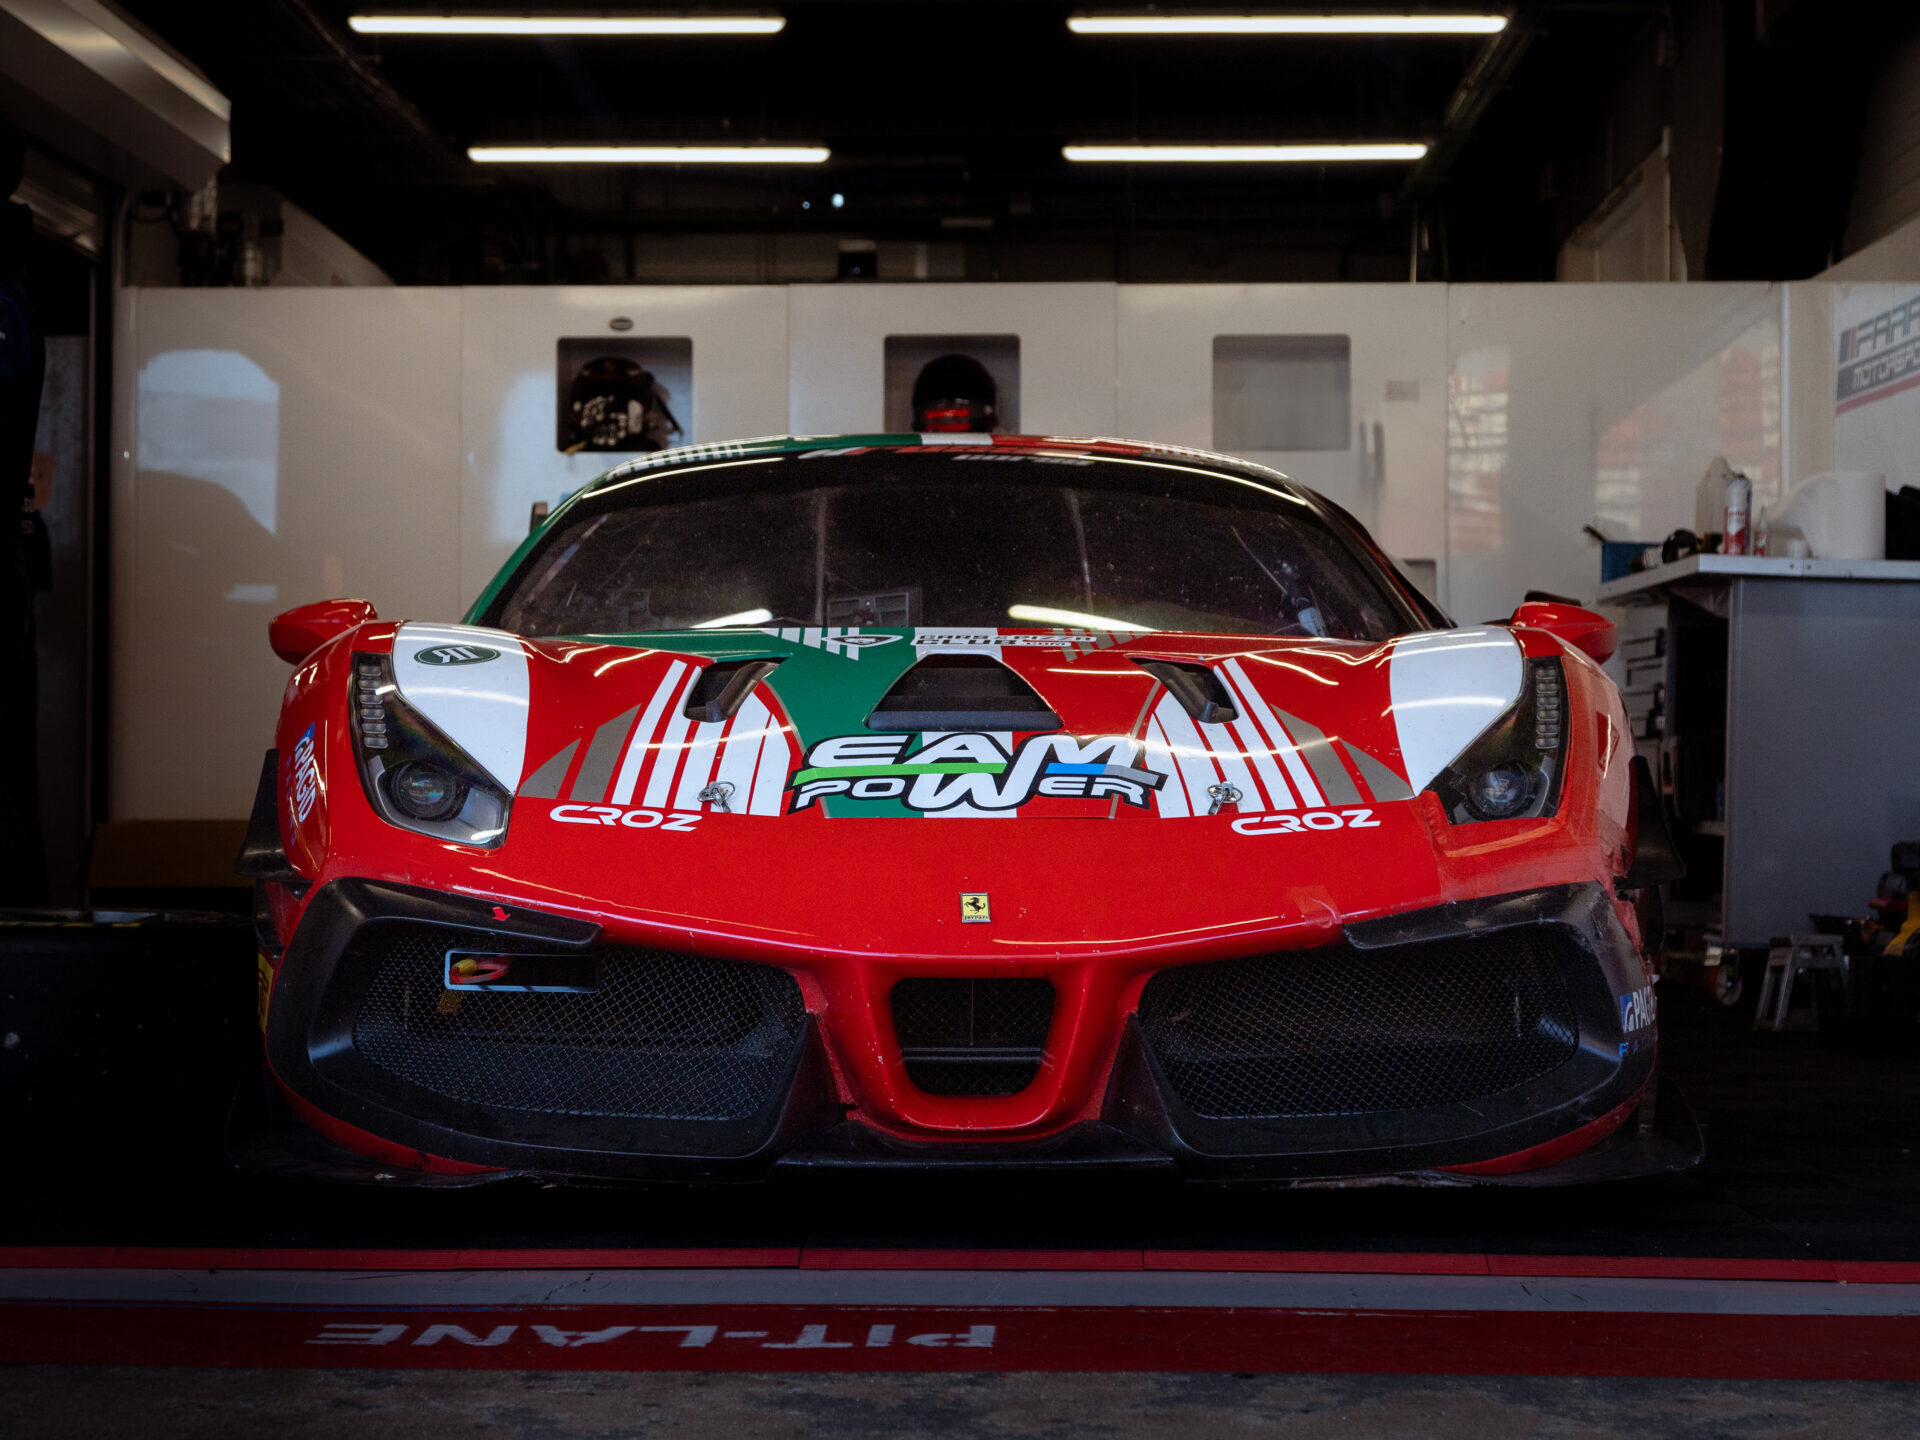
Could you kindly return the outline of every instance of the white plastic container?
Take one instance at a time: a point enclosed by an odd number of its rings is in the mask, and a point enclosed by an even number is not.
[[[1765,514],[1771,554],[1792,555],[1791,541],[1803,540],[1813,557],[1832,559],[1880,559],[1885,554],[1885,476],[1877,472],[1839,471],[1807,476]]]

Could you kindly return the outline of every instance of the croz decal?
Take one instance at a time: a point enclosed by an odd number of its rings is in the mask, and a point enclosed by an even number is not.
[[[415,652],[414,659],[419,663],[436,666],[450,666],[482,663],[499,657],[500,651],[482,646],[462,644],[442,644],[427,647]]]
[[[1283,813],[1237,818],[1231,824],[1237,833],[1252,835],[1283,833],[1296,834],[1311,831],[1330,831],[1342,829],[1378,828],[1380,824],[1371,808],[1353,808],[1340,811],[1320,810],[1297,814]]]
[[[1649,1027],[1654,1023],[1657,1008],[1653,986],[1644,986],[1620,997],[1621,1029],[1625,1034]]]
[[[668,813],[652,809],[628,809],[607,805],[561,804],[549,810],[549,818],[557,822],[621,827],[632,829],[658,829],[684,833],[693,831],[702,816],[696,812]]]
[[[935,813],[965,806],[977,811],[1012,811],[1038,796],[1099,799],[1111,796],[1143,808],[1166,777],[1140,766],[1142,742],[1127,736],[1078,737],[1055,734],[1029,736],[1010,754],[993,735],[973,732],[948,733],[909,753],[910,734],[837,736],[814,744],[789,783],[794,797],[788,813],[805,810],[824,797],[842,795],[861,800],[894,800],[917,812]]]
[[[314,751],[314,726],[309,725],[294,748],[290,778],[290,806],[296,824],[304,821],[311,810],[319,792],[319,773]]]

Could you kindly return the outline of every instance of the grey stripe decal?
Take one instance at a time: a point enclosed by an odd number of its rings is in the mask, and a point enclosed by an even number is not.
[[[531,774],[518,792],[522,798],[556,799],[579,742],[577,737]]]
[[[1544,1276],[1454,1276],[1173,1272],[887,1271],[777,1269],[373,1272],[16,1269],[0,1271],[0,1300],[19,1302],[116,1303],[189,1302],[200,1305],[407,1307],[634,1305],[672,1306],[745,1304],[875,1306],[1263,1308],[1467,1312],[1620,1312],[1710,1315],[1920,1316],[1920,1286],[1901,1284],[1552,1277],[1553,1257],[1540,1257]]]
[[[1341,741],[1373,793],[1374,800],[1383,802],[1412,799],[1413,793],[1406,781],[1383,762],[1349,742]]]
[[[637,704],[632,708],[602,725],[595,734],[570,792],[570,799],[581,802],[600,803],[605,801],[628,736],[640,708]]]
[[[1294,740],[1302,757],[1309,767],[1328,805],[1337,806],[1359,803],[1361,797],[1352,779],[1322,731],[1301,719],[1276,707],[1274,711]]]

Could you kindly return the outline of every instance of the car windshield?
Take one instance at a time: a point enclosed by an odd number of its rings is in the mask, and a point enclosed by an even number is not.
[[[647,470],[588,492],[568,507],[487,607],[482,622],[531,636],[615,634],[724,626],[958,626],[1173,630],[1379,640],[1427,623],[1375,560],[1286,487],[1198,464],[998,448],[920,453],[908,449],[786,455]]]

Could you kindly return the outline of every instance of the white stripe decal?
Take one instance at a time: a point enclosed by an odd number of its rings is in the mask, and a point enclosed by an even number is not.
[[[1240,701],[1241,717],[1232,722],[1230,727],[1250,759],[1268,796],[1269,808],[1277,810],[1294,809],[1294,799],[1269,746],[1259,737],[1259,732]]]
[[[1175,761],[1179,766],[1194,814],[1205,814],[1213,802],[1208,793],[1209,787],[1219,782],[1219,776],[1201,736],[1186,712],[1169,694],[1156,706],[1155,715],[1170,743]]]
[[[680,692],[675,695],[658,743],[655,747],[647,784],[641,803],[648,809],[661,809],[666,804],[682,751],[683,741],[693,723],[685,713],[685,695],[691,688],[699,672],[695,670],[688,677]]]
[[[660,717],[670,700],[684,671],[688,668],[684,661],[674,660],[657,687],[632,736],[609,803],[620,806],[629,805],[633,795]]]
[[[1239,791],[1242,798],[1233,804],[1238,813],[1255,813],[1265,809],[1260,789],[1256,784],[1238,744],[1224,724],[1206,723],[1198,727],[1225,782]]]
[[[765,705],[756,694],[749,693],[734,716],[727,734],[714,782],[733,787],[726,804],[735,813],[745,813],[749,808],[756,765],[762,750],[770,717]]]
[[[1289,810],[1295,808],[1293,796],[1274,758],[1272,748],[1264,741],[1252,716],[1250,704],[1231,675],[1220,668],[1216,673],[1235,704],[1240,716],[1229,724],[1242,749],[1249,757],[1267,793],[1270,809]]]
[[[1145,767],[1165,776],[1165,781],[1155,792],[1155,802],[1161,819],[1184,818],[1191,813],[1178,765],[1173,756],[1167,739],[1156,718],[1150,715],[1143,738]]]
[[[519,638],[508,632],[477,627],[408,622],[396,632],[393,650],[394,678],[403,697],[466,752],[510,794],[516,792],[524,773],[530,685],[527,653]],[[491,657],[472,663],[424,664],[418,656],[439,647],[495,652]]]
[[[1285,747],[1280,753],[1289,775],[1293,777],[1301,792],[1303,805],[1310,809],[1322,807],[1327,803],[1301,753],[1297,743],[1279,719],[1269,711],[1269,718],[1273,726],[1285,740],[1281,742]]]
[[[747,808],[750,814],[768,816],[781,815],[784,793],[793,763],[793,755],[785,730],[773,716],[769,715],[753,783],[751,800]]]
[[[678,788],[673,798],[673,808],[677,810],[696,810],[701,808],[700,793],[706,786],[711,775],[722,737],[728,727],[729,721],[700,722],[688,745]]]
[[[1302,806],[1309,809],[1320,809],[1325,803],[1320,791],[1291,738],[1243,670],[1238,658],[1226,660],[1224,668],[1237,681],[1236,690],[1246,701],[1248,708],[1285,766],[1297,790]]]

